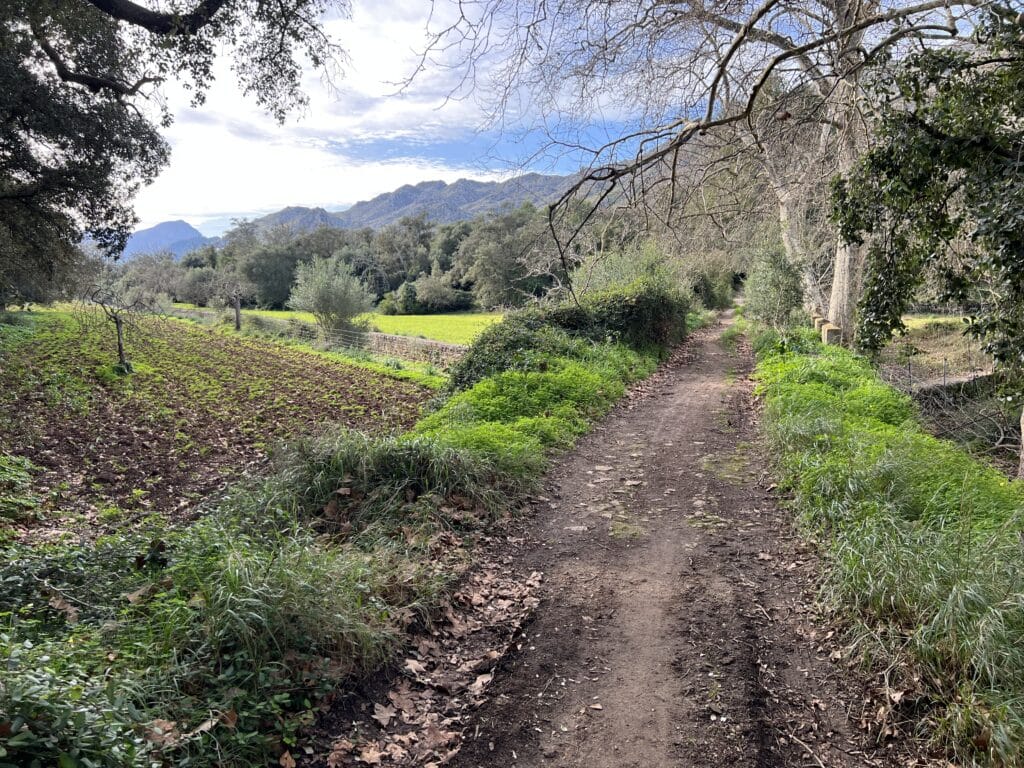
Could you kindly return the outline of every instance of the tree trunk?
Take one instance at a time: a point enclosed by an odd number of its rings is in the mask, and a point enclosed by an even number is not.
[[[113,319],[116,328],[118,352],[119,363],[124,373],[131,373],[131,364],[126,355],[124,344],[123,325],[123,320],[119,315],[115,315]]]
[[[861,263],[861,247],[839,242],[836,249],[833,278],[828,309],[828,321],[841,328],[844,342],[851,341],[854,334],[856,318],[855,313],[859,290],[858,286]]]
[[[1017,476],[1019,479],[1024,480],[1024,409],[1022,409],[1021,418],[1021,442],[1019,466]]]
[[[241,319],[240,296],[236,293],[232,298],[234,311],[235,323],[235,328],[236,332],[241,330]]]
[[[856,307],[860,294],[864,247],[845,243],[839,238],[834,258],[833,277],[827,314],[828,320],[841,329],[843,343],[851,342],[855,333],[856,317]],[[860,155],[866,128],[861,122],[862,118],[857,107],[859,100],[859,90],[854,75],[838,80],[835,88],[831,122],[837,125],[840,132],[837,138],[837,172],[844,177],[853,169]],[[864,14],[874,3],[845,7],[841,13],[844,17],[852,13]],[[846,42],[845,48],[850,51],[863,37],[862,31]]]

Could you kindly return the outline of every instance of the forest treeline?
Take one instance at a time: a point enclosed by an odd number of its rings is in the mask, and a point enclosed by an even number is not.
[[[140,255],[121,262],[83,258],[62,282],[49,282],[45,290],[29,290],[20,296],[38,301],[73,298],[98,281],[115,282],[125,294],[212,307],[231,305],[237,295],[242,306],[276,309],[295,307],[292,298],[301,269],[315,261],[335,263],[361,281],[377,311],[386,314],[428,314],[470,310],[520,307],[544,298],[559,299],[575,279],[582,292],[603,288],[616,281],[615,271],[634,273],[625,262],[647,262],[651,270],[662,261],[668,244],[659,242],[627,218],[613,212],[600,213],[587,227],[563,261],[551,237],[547,211],[528,204],[460,222],[436,224],[423,215],[407,217],[381,228],[344,229],[325,227],[299,233],[286,226],[266,230],[249,221],[238,221],[218,245],[204,245],[179,258],[168,252]],[[701,253],[699,258],[680,259],[680,279],[708,309],[725,306],[742,266],[742,258],[707,258]]]

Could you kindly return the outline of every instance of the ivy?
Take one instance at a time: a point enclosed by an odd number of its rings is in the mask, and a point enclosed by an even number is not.
[[[845,241],[868,244],[858,339],[864,348],[877,349],[903,329],[901,317],[926,279],[938,283],[940,300],[961,305],[969,315],[968,328],[1019,390],[1024,370],[1024,173],[1024,38],[1019,21],[991,14],[972,50],[938,49],[917,53],[895,67],[889,62],[879,62],[874,69],[874,145],[849,175],[833,185],[833,216]]]

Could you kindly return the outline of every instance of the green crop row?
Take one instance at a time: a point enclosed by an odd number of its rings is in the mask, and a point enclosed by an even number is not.
[[[782,480],[792,490],[802,523],[821,541],[826,556],[825,595],[832,608],[855,621],[854,639],[869,662],[889,670],[889,683],[904,706],[916,705],[923,731],[965,764],[1024,766],[1024,485],[922,430],[911,399],[881,382],[867,361],[843,349],[822,346],[801,332],[783,340],[770,332],[756,337],[758,392],[764,398],[767,434],[778,460]]]

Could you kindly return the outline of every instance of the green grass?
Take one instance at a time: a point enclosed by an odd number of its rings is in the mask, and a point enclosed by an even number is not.
[[[626,384],[653,372],[663,350],[638,350],[552,331],[551,345],[530,356],[532,370],[501,370],[480,376],[405,433],[377,437],[342,428],[297,439],[273,452],[270,472],[206,501],[206,515],[190,526],[173,526],[152,515],[92,542],[54,541],[31,547],[14,543],[0,554],[0,666],[0,711],[11,719],[13,737],[0,736],[0,763],[137,768],[155,763],[188,766],[244,766],[277,762],[285,750],[298,752],[301,729],[314,721],[320,696],[376,671],[406,642],[408,627],[430,625],[468,560],[461,548],[534,489],[553,454],[567,447],[624,392]],[[14,488],[31,469],[13,465],[7,473]],[[124,510],[110,506],[102,514],[111,520],[122,520]]]
[[[925,722],[937,742],[963,763],[1020,767],[1024,751],[1024,487],[951,444],[928,435],[919,423],[911,400],[879,381],[869,362],[842,349],[823,347],[797,335],[788,344],[759,340],[758,391],[764,397],[767,429],[783,482],[793,490],[803,525],[822,542],[827,562],[825,596],[835,610],[856,620],[853,640],[876,666],[889,669],[888,684],[931,706]]]
[[[502,319],[502,313],[454,313],[431,315],[391,315],[371,314],[363,317],[373,326],[383,333],[426,338],[449,343],[466,345],[472,343],[481,332]]]
[[[422,315],[383,315],[376,313],[361,315],[357,320],[368,322],[371,326],[383,333],[424,338],[454,344],[468,345],[487,327],[501,321],[502,313],[465,312],[461,313]],[[288,310],[245,309],[242,316],[263,317],[276,320],[296,320],[309,323],[316,323],[312,313]],[[198,311],[221,315],[220,310],[204,309]],[[175,304],[177,308],[195,310],[191,305]]]

